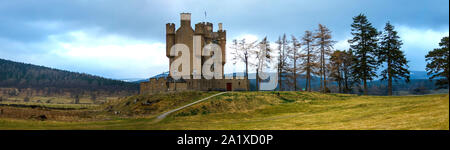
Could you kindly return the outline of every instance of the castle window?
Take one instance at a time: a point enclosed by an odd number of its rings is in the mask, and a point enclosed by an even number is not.
[[[238,82],[238,85],[240,85],[240,82]]]

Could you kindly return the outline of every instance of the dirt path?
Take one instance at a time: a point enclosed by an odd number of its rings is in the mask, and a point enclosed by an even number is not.
[[[175,109],[173,109],[162,114],[157,117],[156,118],[154,121],[155,123],[160,121],[162,120],[170,114],[177,111],[185,108],[198,103],[206,100],[213,97],[227,93],[228,92],[220,92],[222,93],[218,93],[207,97],[196,101],[180,107]]]

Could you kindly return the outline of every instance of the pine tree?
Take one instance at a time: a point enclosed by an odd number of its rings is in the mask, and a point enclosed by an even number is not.
[[[373,80],[373,78],[377,76],[375,71],[376,71],[379,64],[377,60],[377,44],[378,40],[377,37],[379,34],[375,28],[369,23],[365,15],[361,14],[353,18],[351,33],[354,37],[348,41],[350,45],[351,51],[353,51],[354,60],[353,64],[352,73],[354,79],[360,82],[363,81],[364,91],[364,95],[368,94],[367,80]]]
[[[331,32],[327,27],[319,23],[318,27],[319,27],[314,37],[316,42],[315,46],[317,46],[319,51],[320,59],[319,57],[320,70],[321,82],[322,92],[328,92],[329,90],[327,87],[327,75],[328,69],[327,65],[328,65],[326,61],[331,53],[332,53],[333,44],[336,42],[330,39],[332,39]]]
[[[349,51],[345,51],[335,50],[331,56],[330,61],[330,71],[331,69],[330,77],[334,78],[334,80],[338,82],[338,84],[339,92],[349,93],[351,90],[352,83],[350,73],[351,75],[352,57],[351,52]]]
[[[393,26],[388,22],[385,27],[381,39],[380,43],[379,60],[381,63],[385,63],[387,68],[381,72],[382,80],[388,80],[388,95],[392,95],[392,81],[401,78],[405,78],[406,82],[409,82],[410,73],[407,68],[408,68],[407,61],[404,54],[400,49],[401,49],[402,42],[397,34],[397,31],[395,31]]]
[[[440,88],[448,88],[449,86],[449,37],[447,36],[442,38],[440,44],[439,42],[439,46],[442,48],[437,48],[429,52],[425,57],[427,62],[428,62],[426,66],[426,70],[428,73],[428,75],[432,75],[429,80],[436,78],[437,77],[439,78],[435,84]]]
[[[316,62],[317,58],[316,53],[315,53],[313,44],[314,42],[313,33],[310,31],[305,31],[305,33],[303,37],[302,38],[302,45],[304,45],[303,54],[301,55],[301,59],[303,63],[302,68],[302,72],[305,72],[306,78],[306,83],[305,87],[307,91],[311,91],[311,80],[312,74],[316,73],[314,71],[317,67],[318,64]]]
[[[344,51],[343,56],[343,62],[342,66],[343,78],[344,85],[343,90],[344,93],[349,93],[352,91],[352,87],[354,83],[353,79],[351,73],[352,75],[352,67],[354,58],[352,54],[354,53],[350,50],[346,51]]]
[[[343,81],[343,68],[344,56],[344,52],[339,50],[337,50],[333,52],[330,58],[330,78],[333,78],[338,84],[338,89],[339,93],[342,93]]]

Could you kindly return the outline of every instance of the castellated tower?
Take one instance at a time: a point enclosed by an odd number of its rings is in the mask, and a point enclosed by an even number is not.
[[[224,72],[224,67],[226,59],[226,32],[223,28],[222,23],[218,24],[218,31],[213,31],[213,24],[209,22],[200,22],[194,25],[195,31],[191,26],[191,13],[180,13],[180,25],[177,29],[174,23],[166,23],[166,57],[169,57],[170,68],[172,63],[181,56],[170,56],[170,49],[176,44],[184,44],[189,48],[190,56],[190,72],[191,76],[195,72],[197,75],[202,74],[201,66],[211,56],[202,56],[202,48],[208,44],[214,43],[220,46],[222,53],[222,73]],[[223,73],[222,75],[222,79],[214,79],[208,80],[203,77],[199,79],[193,79],[193,75],[190,79],[173,80],[170,75],[166,77],[158,77],[150,78],[149,81],[140,83],[140,94],[149,93],[157,93],[183,91],[209,91],[213,90],[218,91],[244,91],[249,90],[248,87],[249,81],[246,79],[225,79]],[[194,36],[199,39],[195,45],[200,47],[200,51],[194,52]],[[194,57],[196,57],[197,64],[201,64],[199,66],[194,67]],[[181,72],[181,67],[177,69]],[[195,71],[194,68],[200,69]],[[197,53],[197,56],[193,55]]]
[[[191,67],[190,74],[192,74],[194,70],[193,61],[195,56],[193,50],[193,36],[195,35],[200,36],[201,44],[200,48],[202,48],[206,45],[212,43],[218,44],[221,48],[222,52],[222,62],[223,60],[222,69],[222,73],[225,64],[226,58],[225,53],[226,55],[226,31],[222,27],[222,23],[219,23],[219,30],[216,32],[213,31],[213,24],[209,22],[202,22],[195,24],[195,30],[192,29],[191,24],[191,13],[180,13],[180,26],[175,32],[175,25],[172,23],[166,23],[166,55],[169,59],[170,65],[176,59],[174,56],[170,56],[170,50],[173,45],[178,44],[183,44],[187,45],[190,51],[190,57],[191,57],[190,61]],[[210,57],[205,57],[201,56],[201,65]],[[197,73],[201,73],[201,70],[195,70]]]

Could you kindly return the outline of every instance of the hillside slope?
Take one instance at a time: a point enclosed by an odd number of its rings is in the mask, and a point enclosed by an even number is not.
[[[317,129],[321,130],[350,129],[430,129],[449,130],[449,94],[437,95],[407,96],[363,96],[336,94],[329,94],[298,92],[281,92],[279,96],[276,92],[244,92],[242,93],[229,93],[216,97],[197,105],[185,109],[174,114],[161,123],[153,126],[152,129],[216,129],[239,129],[262,130],[273,129],[277,130],[294,129]]]
[[[157,115],[212,94],[208,92],[185,92],[165,94],[133,96],[106,104],[104,110],[118,118],[105,121],[77,122],[19,120],[0,118],[0,129],[124,129],[181,130],[189,129],[200,130],[236,129],[241,130],[295,130],[300,129],[343,130],[360,130],[364,129],[389,130],[397,130],[401,129],[412,130],[449,130],[449,94],[413,96],[365,96],[300,92],[251,92],[230,92],[207,100],[176,112],[159,122],[154,122]]]

